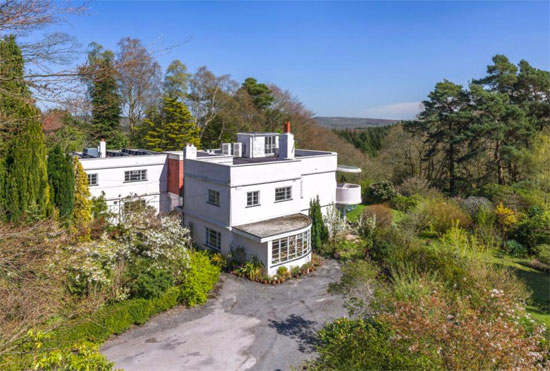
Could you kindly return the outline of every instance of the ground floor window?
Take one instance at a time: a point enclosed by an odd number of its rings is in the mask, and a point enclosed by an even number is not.
[[[206,227],[206,237],[205,242],[206,240],[206,245],[212,248],[219,250],[221,249],[221,233],[210,228]]]
[[[272,264],[278,264],[300,258],[308,254],[311,250],[311,240],[310,229],[308,231],[294,235],[278,239],[272,241]]]

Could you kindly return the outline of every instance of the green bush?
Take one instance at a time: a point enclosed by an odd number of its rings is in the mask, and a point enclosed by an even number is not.
[[[147,299],[160,297],[167,289],[173,285],[173,280],[172,276],[168,271],[157,268],[153,266],[143,269],[138,268],[143,265],[133,265],[130,270],[131,279],[129,284],[130,294],[132,298],[143,298]],[[137,270],[133,267],[138,267]]]
[[[506,254],[512,256],[512,257],[521,258],[527,257],[528,253],[528,250],[522,244],[515,240],[507,240],[503,248]]]
[[[114,363],[108,361],[106,357],[99,352],[99,345],[88,342],[81,342],[62,349],[56,349],[44,355],[37,361],[33,364],[33,369],[44,371],[86,371],[90,370],[99,371],[105,371],[112,370]]]
[[[444,234],[453,227],[457,225],[462,228],[468,228],[471,223],[471,219],[454,201],[446,199],[430,199],[418,206],[421,208],[417,211],[424,215],[426,225],[430,230],[434,231],[440,235]]]
[[[439,363],[420,354],[412,353],[395,341],[395,335],[387,324],[374,320],[369,320],[341,318],[327,325],[318,333],[318,344],[316,348],[320,357],[306,366],[308,370],[393,370],[417,370],[438,368]]]
[[[542,263],[550,265],[550,244],[541,244],[543,245],[538,245],[536,248],[537,253],[536,258]]]
[[[363,241],[359,242],[348,241],[346,240],[342,240],[335,243],[334,250],[334,256],[342,261],[345,261],[359,259],[364,257],[366,253],[367,243]]]
[[[364,193],[364,202],[370,204],[377,204],[387,202],[391,200],[397,196],[397,192],[392,182],[386,181],[381,181],[369,185],[366,189]]]
[[[535,254],[534,247],[543,244],[550,244],[550,212],[545,212],[539,208],[531,207],[526,214],[522,215],[517,225],[509,234],[509,238],[516,240],[527,247],[530,254]]]
[[[391,199],[391,204],[392,208],[405,212],[410,210],[416,207],[419,201],[419,197],[417,196],[404,196],[397,194],[399,195],[397,195]]]
[[[144,323],[154,315],[177,305],[180,289],[176,287],[172,287],[159,297],[149,300],[141,298],[137,299],[132,299],[119,303],[106,306],[94,313],[86,317],[67,322],[59,328],[53,331],[50,338],[44,342],[44,349],[63,349],[68,346],[79,343],[83,341],[89,341],[93,343],[102,343],[108,339],[113,335],[121,334],[133,325],[139,325]]]
[[[183,302],[190,306],[194,306],[198,304],[203,304],[207,299],[207,295],[217,282],[219,278],[220,268],[212,263],[207,252],[195,250],[189,250],[189,268],[185,271],[180,296]]]

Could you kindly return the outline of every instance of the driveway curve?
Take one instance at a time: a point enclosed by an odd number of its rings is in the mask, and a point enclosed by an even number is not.
[[[223,273],[215,291],[215,295],[203,306],[191,309],[177,308],[157,316],[144,325],[136,327],[109,341],[103,346],[102,351],[110,360],[116,363],[115,367],[127,370],[228,370],[287,370],[314,356],[314,334],[326,322],[347,314],[342,296],[327,294],[328,283],[337,281],[341,275],[339,265],[334,261],[326,261],[317,271],[302,278],[288,281],[280,285],[263,285]]]

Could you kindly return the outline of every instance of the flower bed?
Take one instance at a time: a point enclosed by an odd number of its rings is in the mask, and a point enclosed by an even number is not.
[[[298,278],[313,272],[321,265],[322,261],[320,257],[313,255],[311,261],[299,267],[295,267],[290,270],[283,266],[280,267],[276,275],[271,277],[260,273],[254,272],[252,273],[244,267],[246,266],[231,271],[231,273],[239,277],[243,277],[253,281],[265,284],[270,284],[274,285],[282,283],[293,278]]]

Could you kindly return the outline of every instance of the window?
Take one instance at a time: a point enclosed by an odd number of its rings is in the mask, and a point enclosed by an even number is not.
[[[266,136],[265,139],[265,154],[274,154],[275,152],[276,144],[276,140],[275,136]]]
[[[207,203],[209,203],[213,205],[218,206],[220,205],[219,196],[219,192],[214,190],[209,189],[208,192],[208,199]]]
[[[278,239],[272,241],[272,265],[280,264],[283,263],[300,258],[308,254],[311,250],[311,237],[309,229],[308,231],[299,234]]]
[[[147,170],[132,170],[130,171],[125,171],[125,182],[133,182],[146,181],[147,179]]]
[[[248,192],[247,195],[247,206],[255,206],[259,205],[259,191],[254,191],[252,192]]]
[[[206,237],[205,241],[207,246],[215,249],[220,250],[221,248],[221,233],[210,228],[206,227]]]
[[[89,186],[97,186],[98,184],[98,174],[88,174],[88,182]]]
[[[124,215],[128,215],[132,213],[141,212],[145,210],[146,206],[146,201],[142,199],[138,199],[136,200],[124,201],[123,206],[123,211]]]
[[[283,201],[290,200],[292,197],[292,193],[291,191],[292,187],[284,187],[280,188],[276,188],[275,191],[275,201]]]

